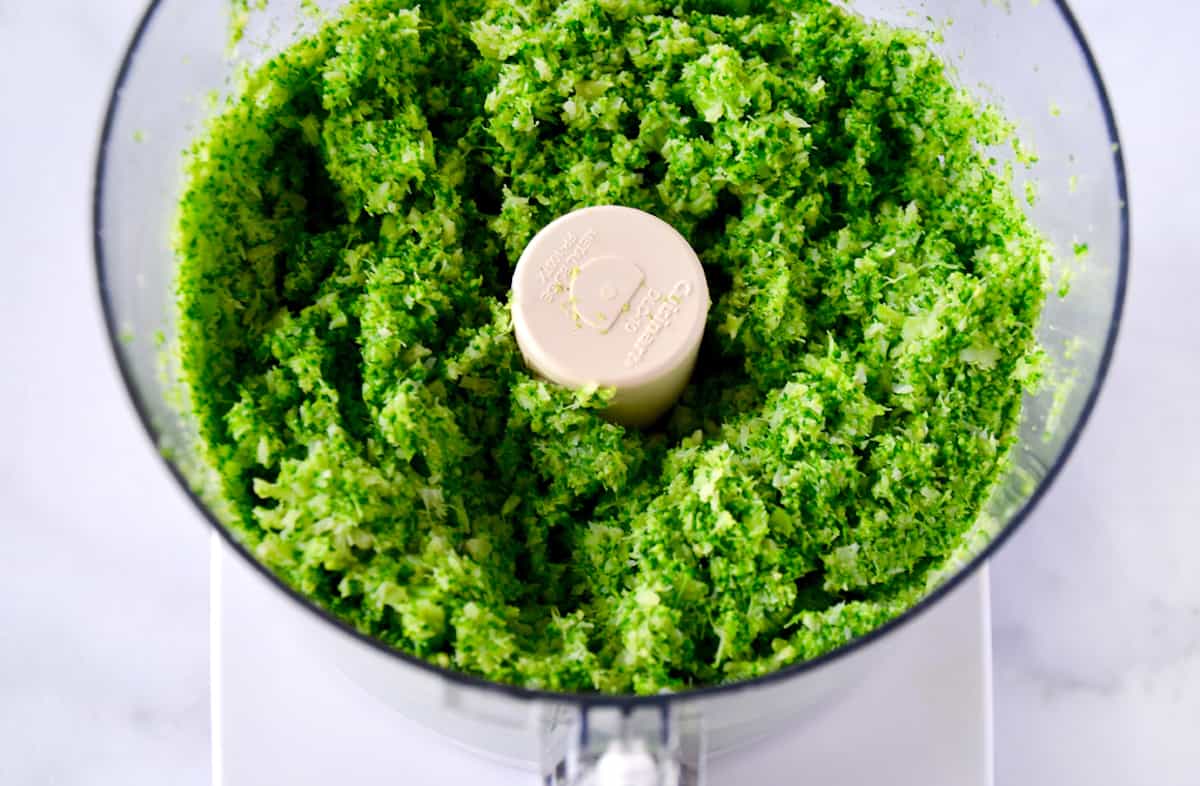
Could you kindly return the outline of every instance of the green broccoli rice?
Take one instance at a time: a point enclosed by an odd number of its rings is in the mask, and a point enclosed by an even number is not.
[[[1046,292],[1050,247],[1025,217],[1007,170],[989,156],[1002,145],[1021,150],[1007,121],[954,85],[925,34],[869,22],[826,0],[356,0],[305,38],[247,74],[191,148],[177,226],[179,379],[213,485],[208,498],[235,536],[286,582],[364,633],[437,665],[507,683],[555,690],[654,693],[750,678],[823,654],[884,623],[917,602],[971,536],[1014,442],[1023,393],[1037,376],[1042,354],[1033,333]],[[529,374],[514,341],[507,298],[514,262],[544,225],[571,210],[602,203],[642,208],[674,225],[700,254],[714,301],[696,372],[680,403],[654,429],[627,429],[601,418],[606,391],[561,389]]]

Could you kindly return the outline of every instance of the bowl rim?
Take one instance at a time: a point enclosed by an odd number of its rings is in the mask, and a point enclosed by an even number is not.
[[[1120,221],[1117,277],[1107,334],[1092,385],[1079,416],[1053,465],[1024,504],[975,556],[907,610],[882,625],[821,656],[750,679],[657,695],[580,693],[545,690],[498,682],[433,664],[367,636],[297,591],[254,558],[198,497],[177,466],[160,451],[149,409],[135,384],[131,367],[122,351],[121,331],[110,299],[101,226],[107,158],[123,89],[141,44],[163,0],[150,0],[124,53],[107,102],[95,161],[91,214],[94,271],[108,339],[120,375],[146,435],[161,460],[178,485],[215,532],[259,574],[306,611],[377,653],[463,688],[471,688],[517,700],[567,704],[583,707],[616,707],[624,709],[694,701],[759,689],[800,675],[812,673],[862,651],[921,616],[978,571],[1027,519],[1054,483],[1073,452],[1092,415],[1111,366],[1124,311],[1130,255],[1130,218],[1125,161],[1112,105],[1095,57],[1067,0],[1052,1],[1075,40],[1093,84],[1111,144]]]

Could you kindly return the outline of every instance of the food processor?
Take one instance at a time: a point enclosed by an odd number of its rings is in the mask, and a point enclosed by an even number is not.
[[[275,578],[233,539],[188,483],[199,470],[176,406],[168,364],[173,296],[172,222],[182,183],[182,155],[213,108],[208,96],[226,90],[234,67],[227,53],[230,8],[225,0],[154,0],[140,23],[121,67],[104,126],[97,169],[94,210],[95,248],[100,297],[117,362],[144,425],[175,478],[242,563],[272,585],[304,645],[384,704],[475,751],[535,768],[545,784],[673,784],[702,782],[709,758],[787,728],[812,726],[857,684],[892,660],[912,622],[962,584],[1028,515],[1072,451],[1106,374],[1119,322],[1128,265],[1128,214],[1122,156],[1114,120],[1094,60],[1069,9],[1061,2],[980,3],[976,0],[932,0],[922,3],[871,1],[848,4],[858,13],[896,25],[939,30],[937,50],[951,68],[958,84],[1002,110],[1039,157],[1035,166],[1018,172],[1015,187],[1037,191],[1029,216],[1053,244],[1058,257],[1038,334],[1051,362],[1045,391],[1027,397],[1010,467],[997,485],[979,526],[960,550],[957,562],[940,573],[924,600],[896,620],[822,657],[749,681],[654,696],[561,694],[490,682],[434,666],[364,637]],[[311,3],[272,2],[252,19],[241,48],[257,58],[316,25]],[[995,151],[1001,162],[1012,151]]]

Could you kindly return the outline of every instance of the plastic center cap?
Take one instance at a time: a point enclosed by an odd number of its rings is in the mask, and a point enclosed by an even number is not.
[[[513,278],[513,315],[516,338],[529,368],[551,381],[573,388],[594,384],[617,390],[605,415],[628,425],[650,424],[674,404],[692,374],[709,307],[709,294],[700,261],[685,239],[667,223],[643,211],[614,205],[577,210],[552,222],[531,241],[518,263]]]
[[[628,312],[632,299],[645,281],[645,274],[637,265],[618,257],[603,257],[585,263],[574,276],[569,298],[575,312],[584,324],[603,331],[611,329],[623,314]]]

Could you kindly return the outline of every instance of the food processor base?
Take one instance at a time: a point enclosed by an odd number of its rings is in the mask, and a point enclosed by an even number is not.
[[[291,601],[255,573],[215,534],[212,539],[210,573],[212,768],[214,786],[258,786],[262,784],[376,786],[486,783],[492,786],[531,786],[538,781],[534,772],[475,755],[393,710],[344,676],[335,665],[304,649],[304,639],[288,624]],[[986,567],[909,625],[908,635],[897,637],[892,656],[862,684],[827,711],[819,722],[779,732],[753,745],[712,759],[708,768],[708,785],[798,783],[843,786],[888,782],[900,786],[992,786],[992,700],[989,585]]]

